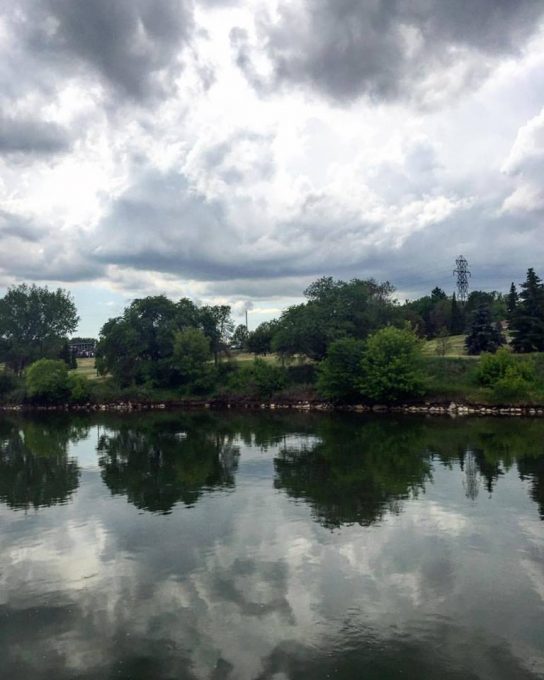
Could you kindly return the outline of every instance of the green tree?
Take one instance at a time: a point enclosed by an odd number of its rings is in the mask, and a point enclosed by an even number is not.
[[[411,330],[388,326],[377,331],[368,338],[361,363],[362,369],[360,387],[362,394],[373,400],[397,401],[404,398],[416,397],[424,394],[424,380],[421,368],[422,357],[421,352],[421,342]]]
[[[516,352],[524,353],[531,352],[544,352],[544,285],[531,267],[527,273],[526,281],[522,285],[516,312],[511,327],[513,334],[512,346]]]
[[[0,335],[3,360],[19,375],[28,364],[40,358],[58,356],[65,338],[74,332],[79,321],[74,301],[68,292],[60,288],[55,291],[33,285],[23,284],[9,288],[6,294],[0,301]]]
[[[517,310],[518,306],[519,298],[515,284],[512,281],[509,293],[507,297],[506,305],[507,313],[507,318],[510,325],[514,323]]]
[[[68,377],[68,382],[69,398],[71,402],[79,404],[88,402],[91,396],[91,386],[90,382],[86,376],[76,373],[70,373]]]
[[[64,361],[51,359],[40,359],[29,366],[26,371],[25,378],[25,385],[28,395],[33,399],[50,403],[57,403],[66,399],[69,394],[68,369]]]
[[[181,331],[177,331],[174,338],[173,360],[183,383],[192,383],[203,377],[206,372],[206,364],[211,359],[210,340],[204,335],[203,331],[197,328],[188,328]]]
[[[486,305],[482,303],[474,312],[468,335],[465,340],[465,344],[468,354],[473,355],[478,355],[484,352],[494,352],[506,342],[497,323],[492,323],[490,308]]]
[[[465,324],[463,311],[461,307],[457,301],[456,295],[457,294],[453,293],[451,303],[450,327],[450,331],[452,335],[457,335],[463,333],[465,328]]]
[[[365,346],[363,341],[352,338],[342,338],[335,341],[329,346],[326,358],[319,364],[317,388],[320,395],[328,399],[339,400],[352,400],[360,396],[361,364]]]
[[[211,350],[213,354],[215,365],[218,363],[219,354],[228,348],[230,339],[234,329],[234,324],[231,317],[231,306],[223,305],[215,306],[203,306],[199,311],[199,317],[200,325],[205,335],[209,338]]]
[[[401,316],[400,308],[395,305],[391,298],[395,288],[387,282],[381,284],[371,279],[367,280],[354,279],[348,282],[335,280],[331,277],[323,277],[310,285],[304,292],[308,302],[288,308],[281,316],[272,343],[272,349],[284,356],[301,354],[317,360],[324,358],[331,343],[343,337],[365,338],[372,332],[388,323],[396,322]]]
[[[247,348],[249,333],[245,324],[239,324],[234,331],[230,343],[231,348],[238,350],[244,350]]]
[[[272,339],[278,327],[278,323],[275,319],[271,321],[263,322],[257,328],[250,332],[247,341],[247,347],[248,351],[256,355],[265,355],[272,352]]]

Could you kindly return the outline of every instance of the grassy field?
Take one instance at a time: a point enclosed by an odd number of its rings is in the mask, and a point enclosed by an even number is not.
[[[83,375],[90,380],[100,380],[104,379],[97,375],[94,358],[77,358],[77,369],[75,369],[76,372]]]
[[[465,335],[458,335],[456,336],[451,336],[446,339],[446,351],[444,356],[453,357],[461,357],[474,358],[472,357],[468,357],[464,343],[465,343]],[[437,339],[432,340],[426,341],[423,350],[423,354],[426,356],[437,356],[437,348],[441,342],[445,340]]]

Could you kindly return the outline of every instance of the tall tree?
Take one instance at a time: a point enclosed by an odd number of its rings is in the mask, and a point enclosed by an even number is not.
[[[465,326],[464,316],[463,311],[457,300],[455,292],[452,294],[451,307],[450,330],[452,335],[457,335],[463,333]]]
[[[3,360],[19,374],[30,363],[40,358],[57,357],[66,337],[74,332],[79,321],[75,304],[69,292],[60,288],[55,291],[33,285],[23,284],[9,288],[6,294],[0,301],[0,332]]]
[[[506,300],[507,318],[511,325],[514,321],[517,310],[519,298],[515,284],[512,281],[509,293]]]
[[[529,268],[525,282],[521,286],[518,303],[511,326],[513,334],[512,346],[516,352],[544,352],[544,285],[539,277],[535,273],[533,268]]]
[[[220,352],[225,351],[228,347],[230,338],[234,330],[234,324],[232,320],[230,306],[224,305],[217,305],[215,306],[203,306],[199,311],[200,326],[206,336],[210,341],[210,345],[214,358],[215,365],[217,365]]]
[[[498,348],[504,344],[505,340],[497,323],[492,322],[490,307],[482,303],[474,312],[468,335],[466,336],[465,344],[468,354],[473,355],[478,355],[484,352],[496,352]]]

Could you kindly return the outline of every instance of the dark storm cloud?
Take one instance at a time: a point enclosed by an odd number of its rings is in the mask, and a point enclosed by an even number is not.
[[[69,131],[53,123],[27,118],[15,118],[3,116],[0,112],[0,155],[48,155],[67,151],[71,144],[71,137]]]
[[[64,69],[79,65],[88,68],[117,90],[134,99],[144,99],[157,91],[156,74],[171,66],[183,44],[189,40],[193,26],[192,3],[188,0],[114,0],[41,0],[41,2],[23,3],[24,15],[14,21],[25,38],[27,48],[36,56]]]
[[[265,50],[273,66],[272,79],[258,77],[248,36],[241,29],[233,29],[231,36],[237,62],[252,84],[266,91],[285,84],[308,86],[337,101],[349,101],[363,94],[379,100],[418,99],[424,96],[418,90],[436,87],[424,81],[434,73],[466,65],[462,78],[466,85],[483,76],[489,67],[488,58],[520,52],[537,29],[544,13],[544,4],[533,0],[411,0],[407,2],[392,0],[301,0],[280,3],[279,21],[263,15],[256,20],[260,43],[259,50]]]
[[[296,215],[289,219],[268,223],[264,214],[262,221],[240,228],[239,221],[247,202],[230,203],[224,199],[207,200],[181,174],[150,172],[142,176],[116,201],[90,241],[85,242],[88,255],[98,266],[117,265],[126,271],[155,272],[205,283],[210,295],[245,295],[262,298],[284,296],[299,296],[308,282],[324,274],[346,279],[354,277],[388,279],[405,295],[420,294],[439,284],[453,291],[452,272],[456,256],[463,253],[474,267],[475,287],[504,289],[507,281],[521,279],[528,264],[544,258],[544,246],[540,246],[538,218],[497,213],[494,203],[476,202],[469,208],[462,206],[424,226],[405,234],[387,233],[391,228],[386,214],[382,222],[370,221],[360,212],[348,213],[340,205],[327,212],[320,197],[311,196],[300,204]]]

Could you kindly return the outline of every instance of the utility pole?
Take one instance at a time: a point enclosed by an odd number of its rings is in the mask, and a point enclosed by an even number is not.
[[[458,301],[465,303],[468,297],[468,291],[469,285],[468,280],[471,275],[471,273],[468,268],[468,261],[461,255],[456,260],[456,268],[453,272],[453,276],[457,276],[457,281]]]

